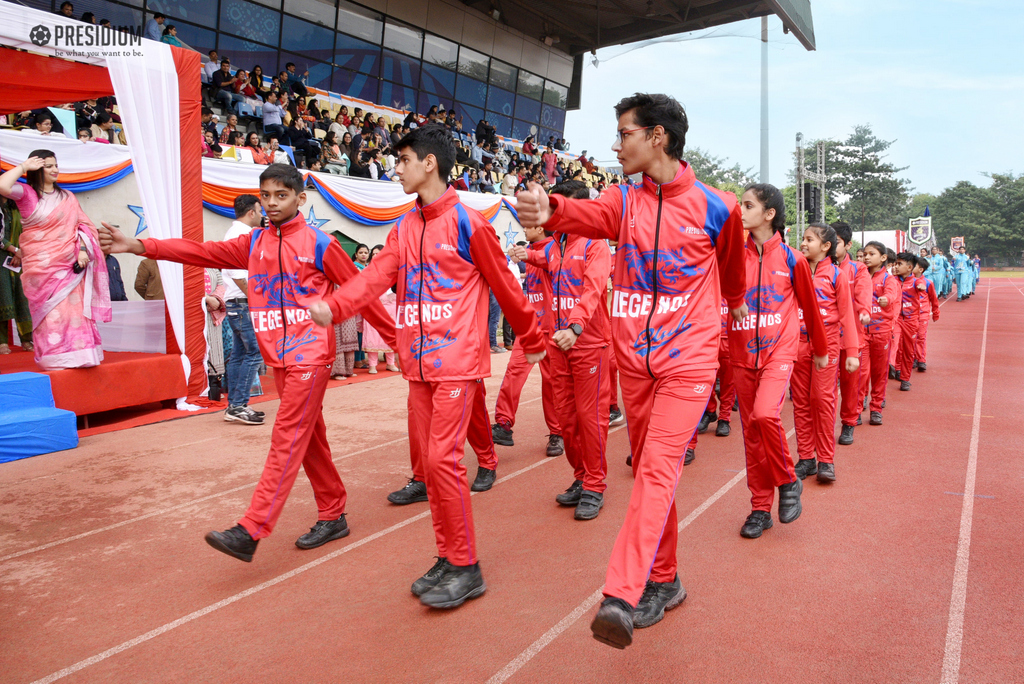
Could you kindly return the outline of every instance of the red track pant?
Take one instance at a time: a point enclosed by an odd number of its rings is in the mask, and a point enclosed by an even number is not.
[[[848,356],[846,350],[842,349],[839,356],[839,384],[841,395],[841,404],[840,413],[842,425],[847,426],[856,426],[857,418],[862,414],[864,393],[861,388],[863,374],[867,374],[867,348],[864,327],[858,330],[860,337],[861,345],[858,355],[861,367],[853,373],[849,373],[844,369]]]
[[[613,344],[608,347],[609,353],[609,376],[610,398],[610,406],[618,406],[619,402],[619,388],[618,369],[616,357]]]
[[[745,451],[746,455],[747,483],[751,493],[752,510],[770,511],[774,502],[775,490],[778,486],[796,481],[796,476],[791,462],[787,439],[781,419],[781,413],[787,385],[794,367],[793,361],[770,361],[759,369],[734,368],[734,380],[739,399]]]
[[[900,346],[901,335],[902,331],[897,318],[897,322],[894,323],[891,337],[891,344],[889,350],[888,364],[895,367],[898,362],[898,353]]]
[[[534,366],[527,361],[518,337],[514,344],[499,392],[495,410],[495,422],[504,425],[510,429],[514,426],[522,389]],[[561,428],[558,421],[553,388],[551,378],[550,360],[547,354],[539,363],[542,380],[542,400],[544,416],[549,434],[561,435]]]
[[[683,466],[685,450],[679,447],[690,441],[705,410],[714,382],[715,370],[707,369],[684,371],[670,377],[657,379],[624,374],[620,376],[624,409],[630,418],[629,433],[634,483],[625,519],[616,539],[609,564],[603,595],[622,599],[636,607],[648,579],[657,582],[672,582],[677,570],[677,517],[674,497]]]
[[[927,347],[927,332],[931,316],[930,312],[920,314],[918,329],[918,333],[915,357],[918,362],[926,363]]]
[[[576,349],[564,352],[551,342],[547,355],[551,357],[551,368],[559,423],[561,427],[566,458],[574,470],[575,479],[581,480],[585,490],[601,493],[606,489],[607,464],[605,455],[609,425],[610,391],[608,376],[608,348]]]
[[[478,562],[469,489],[465,467],[462,463],[464,445],[473,415],[475,403],[483,384],[477,380],[459,381],[429,382],[410,381],[408,401],[410,450],[414,472],[423,472],[435,533],[438,555],[457,566],[467,566]]]
[[[918,317],[906,318],[901,317],[897,327],[900,331],[899,347],[896,365],[902,381],[910,380],[916,353],[918,332]]]
[[[717,398],[713,392],[706,409],[710,413],[716,413],[719,421],[730,421],[731,415],[736,394],[733,376],[733,371],[727,338],[723,337],[720,342],[719,351],[719,368],[716,378],[719,382],[719,394]],[[691,447],[695,446],[695,442]]]
[[[331,367],[313,366],[293,366],[285,368],[273,368],[274,379],[281,401],[272,431],[270,451],[249,508],[239,522],[255,540],[269,536],[275,526],[301,466],[305,470],[314,491],[319,520],[335,520],[345,512],[346,491],[332,458],[326,435],[326,427],[322,412],[322,403]]]
[[[870,388],[871,398],[869,410],[873,412],[882,412],[882,403],[885,399],[888,376],[890,346],[892,338],[892,332],[882,332],[880,333],[866,333],[866,339],[868,347],[867,353],[862,355],[862,362],[866,362],[861,369],[861,405]]]
[[[467,433],[466,438],[477,457],[478,466],[493,470],[497,468],[498,461],[494,444],[486,401],[485,386],[481,381],[472,403],[469,427]],[[423,459],[412,458],[413,478],[425,483],[425,463]]]
[[[822,371],[814,367],[812,347],[807,340],[801,338],[798,350],[798,356],[791,380],[795,432],[799,459],[814,459],[826,463],[833,463],[835,447],[835,421],[837,406],[837,373],[843,373],[839,366],[841,336],[836,325],[827,327],[829,364]]]

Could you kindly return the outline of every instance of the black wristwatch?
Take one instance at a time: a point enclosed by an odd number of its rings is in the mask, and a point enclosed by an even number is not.
[[[582,335],[583,329],[581,325],[577,323],[573,323],[568,326],[568,330],[569,329],[578,337]]]

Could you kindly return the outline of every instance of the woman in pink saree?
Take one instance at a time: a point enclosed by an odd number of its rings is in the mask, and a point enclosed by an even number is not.
[[[22,282],[32,316],[35,362],[45,370],[99,366],[103,358],[97,322],[111,320],[108,274],[95,227],[82,211],[75,197],[57,184],[59,169],[53,151],[35,150],[26,161],[0,176],[0,195],[14,200],[22,216],[23,233],[21,239]],[[27,183],[17,183],[23,174]]]

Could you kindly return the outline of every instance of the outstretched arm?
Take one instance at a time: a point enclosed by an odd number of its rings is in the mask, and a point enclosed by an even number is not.
[[[342,286],[357,277],[360,273],[338,242],[332,240],[324,255],[323,262],[323,271],[331,281]],[[395,321],[382,304],[379,299],[381,292],[377,298],[359,310],[363,317],[381,336],[390,349],[397,349],[397,343],[395,333]]]
[[[343,280],[343,285],[323,301],[315,303],[309,308],[315,323],[325,327],[344,321],[374,302],[396,282],[398,270],[398,248],[397,231],[393,228],[388,237],[384,249],[376,255],[371,263],[354,278]],[[371,320],[371,324],[384,336],[386,330],[394,331],[395,325],[388,315],[388,324],[381,329]],[[390,340],[385,339],[390,345]]]
[[[527,191],[520,193],[517,197],[517,212],[521,225],[530,226],[544,226],[551,230],[579,235],[595,239],[618,239],[625,199],[622,191],[607,191],[596,200],[580,200],[568,198],[558,195],[547,195],[541,186],[535,183],[530,183]]]
[[[210,268],[247,270],[251,239],[251,234],[243,235],[229,241],[200,243],[191,240],[179,239],[158,240],[151,238],[140,240],[128,237],[121,233],[119,229],[103,221],[98,231],[100,244],[105,254],[130,253],[146,256],[150,258]]]

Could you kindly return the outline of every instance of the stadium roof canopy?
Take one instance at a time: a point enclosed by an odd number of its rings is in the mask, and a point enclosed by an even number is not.
[[[793,33],[806,49],[814,51],[815,45],[810,0],[462,0],[463,3],[496,19],[529,36],[536,36],[554,47],[574,56],[601,48],[703,29],[772,14],[779,15],[786,31]]]

